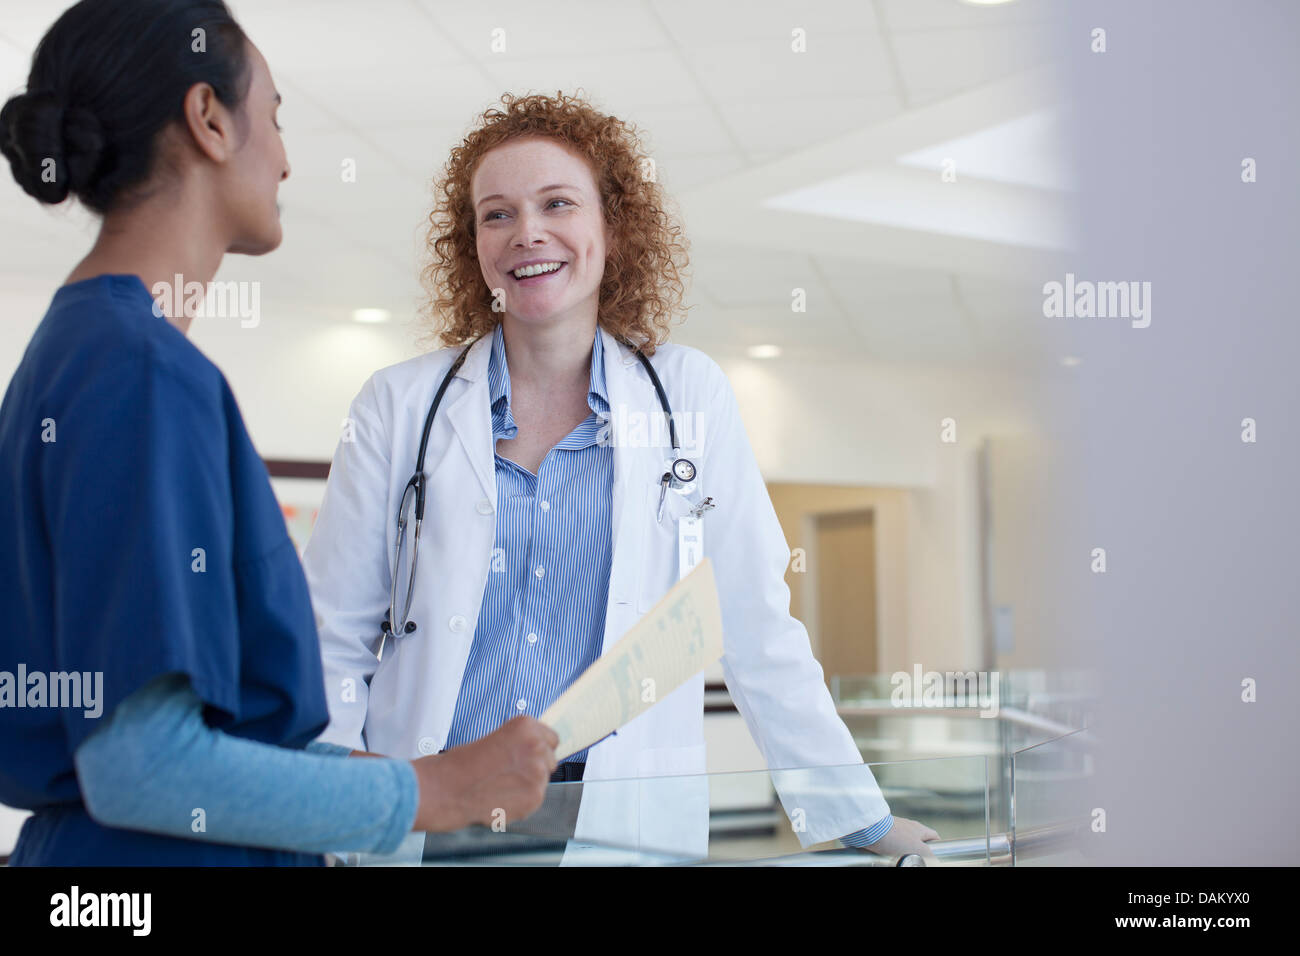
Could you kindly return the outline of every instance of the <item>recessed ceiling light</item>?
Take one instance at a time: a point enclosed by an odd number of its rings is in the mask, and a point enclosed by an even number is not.
[[[374,308],[362,308],[353,311],[352,316],[355,321],[363,323],[380,323],[389,321],[391,317],[391,313],[386,309]]]
[[[1037,110],[949,140],[933,144],[897,158],[898,164],[940,173],[951,168],[958,178],[986,179],[1014,185],[1061,191],[1071,190],[1076,174],[1065,149],[1068,136],[1063,115],[1059,109],[1049,107]]]
[[[967,5],[984,6],[991,6],[1000,5],[1011,2],[1013,0],[961,0],[961,2]]]
[[[757,345],[751,346],[746,350],[749,357],[757,359],[766,359],[778,357],[782,352],[779,346],[768,344]]]
[[[1045,108],[897,157],[895,164],[878,163],[764,199],[763,208],[929,233],[979,239],[1018,246],[1057,250],[1069,248],[1072,242],[1062,201],[1076,186],[1075,164],[1061,144],[1068,141],[1065,114],[1054,108]],[[960,200],[934,202],[937,191],[953,187],[940,186],[942,172],[953,167],[958,181],[989,180],[1021,188],[1013,190],[960,192]]]

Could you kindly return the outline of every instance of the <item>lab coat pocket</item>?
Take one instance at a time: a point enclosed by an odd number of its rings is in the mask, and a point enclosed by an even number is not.
[[[384,723],[400,705],[400,694],[397,684],[397,677],[401,670],[400,659],[412,635],[404,635],[395,639],[391,636],[387,639],[383,659],[378,663],[375,671],[370,678],[367,699],[367,720],[373,719],[378,723]]]

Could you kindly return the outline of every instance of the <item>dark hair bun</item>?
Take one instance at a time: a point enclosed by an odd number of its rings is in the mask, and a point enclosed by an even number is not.
[[[24,93],[9,99],[0,112],[0,148],[22,190],[43,203],[58,204],[73,195],[87,209],[103,214],[148,192],[162,130],[182,118],[185,95],[197,84],[209,84],[219,101],[232,111],[242,104],[251,80],[245,36],[222,0],[82,0],[62,13],[36,46]],[[205,47],[196,50],[194,36],[200,33],[205,37]]]
[[[0,111],[0,150],[9,161],[15,179],[25,192],[42,202],[56,204],[65,200],[70,193],[80,193],[93,180],[103,158],[105,143],[104,133],[95,115],[84,108],[66,106],[52,92],[22,93],[10,99]]]

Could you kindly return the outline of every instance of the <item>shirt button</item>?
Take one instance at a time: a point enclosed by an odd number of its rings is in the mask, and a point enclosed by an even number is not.
[[[539,565],[535,570],[534,573],[537,578],[540,579],[542,578],[545,572],[543,567]]]
[[[545,512],[545,511],[549,511],[550,506],[548,501],[542,500],[539,504],[540,509]]]
[[[464,616],[458,615],[454,615],[449,620],[448,625],[450,630],[454,632],[459,632],[464,631],[467,625],[467,620]]]
[[[494,511],[492,503],[488,498],[483,498],[477,504],[477,509],[480,514],[485,515],[489,515]]]
[[[538,639],[536,633],[529,633],[526,638],[529,643],[532,644],[536,643],[537,639]]]
[[[426,736],[420,738],[417,745],[419,752],[423,755],[431,755],[436,753],[438,749],[436,739]]]
[[[516,708],[520,711],[524,711],[527,706],[527,702],[523,699],[519,699],[516,703]]]

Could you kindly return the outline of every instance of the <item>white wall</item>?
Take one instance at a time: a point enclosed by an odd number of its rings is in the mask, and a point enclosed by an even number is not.
[[[1031,436],[1044,427],[1034,397],[1038,382],[1025,378],[967,370],[846,363],[763,362],[726,359],[719,361],[733,384],[759,463],[767,480],[894,486],[911,489],[907,529],[910,594],[907,618],[911,646],[882,646],[882,670],[911,669],[914,662],[935,670],[981,665],[981,618],[979,569],[977,451],[985,436]],[[940,441],[940,422],[947,417],[956,420],[956,443]]]
[[[242,329],[237,322],[194,324],[191,339],[224,371],[233,388],[253,440],[263,457],[316,460],[331,459],[351,400],[372,372],[417,354],[410,329],[393,325],[364,325],[353,322],[322,323],[294,320],[277,322],[266,318],[257,328]]]

